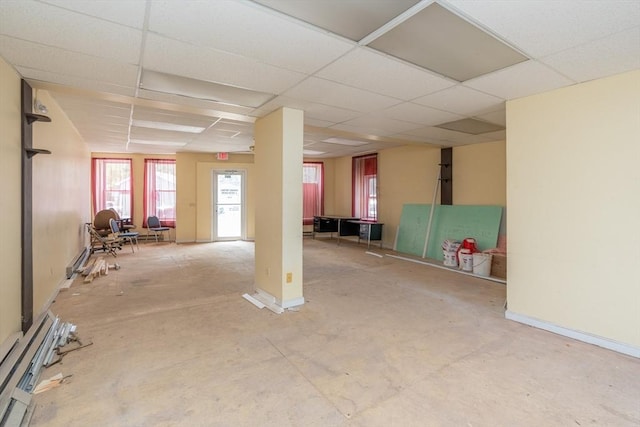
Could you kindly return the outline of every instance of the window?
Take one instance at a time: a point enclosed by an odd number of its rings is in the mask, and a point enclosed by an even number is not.
[[[353,216],[366,220],[377,221],[377,154],[362,156],[353,158]]]
[[[144,197],[143,201],[144,213],[143,226],[146,227],[146,221],[149,216],[157,216],[162,226],[175,227],[176,217],[176,164],[175,160],[169,159],[145,159],[145,164]]]
[[[132,209],[132,159],[92,158],[92,199],[94,215],[98,212],[107,209],[115,209],[121,218],[131,218],[133,214]]]
[[[313,217],[323,214],[323,163],[303,163],[303,225],[309,225],[313,224]]]

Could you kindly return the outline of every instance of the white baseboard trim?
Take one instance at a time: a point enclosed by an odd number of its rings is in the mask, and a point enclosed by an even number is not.
[[[640,348],[634,346],[609,339],[564,327],[524,315],[508,310],[505,313],[505,318],[514,321],[541,329],[587,343],[591,344],[634,357],[640,358]]]
[[[289,300],[280,302],[279,304],[282,308],[286,309],[288,308],[300,306],[304,304],[305,302],[304,297],[300,297]]]
[[[261,289],[256,287],[256,291],[253,297],[259,301],[272,311],[280,315],[286,309],[303,305],[305,302],[304,297],[300,297],[284,301],[278,299],[272,295],[265,291]]]

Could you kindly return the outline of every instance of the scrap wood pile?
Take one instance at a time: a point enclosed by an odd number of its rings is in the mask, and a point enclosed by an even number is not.
[[[108,275],[110,269],[120,270],[120,265],[116,263],[112,264],[108,264],[103,257],[98,257],[92,261],[89,261],[85,266],[77,271],[85,277],[84,283],[88,283],[92,282],[94,278],[104,275]]]

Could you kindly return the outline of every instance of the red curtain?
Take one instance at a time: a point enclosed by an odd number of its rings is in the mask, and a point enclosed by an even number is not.
[[[147,218],[150,216],[157,216],[162,226],[175,227],[176,219],[176,161],[172,159],[145,159],[144,189],[143,206],[144,212],[143,227],[147,227]]]
[[[92,206],[94,215],[101,210],[110,209],[115,209],[121,218],[132,218],[133,214],[132,167],[132,159],[100,158],[92,158]]]
[[[313,225],[313,216],[323,215],[323,163],[305,162],[303,165],[303,225]]]

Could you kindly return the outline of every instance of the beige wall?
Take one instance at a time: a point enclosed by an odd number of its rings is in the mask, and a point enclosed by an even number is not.
[[[2,238],[0,238],[0,269],[2,279],[0,281],[0,344],[12,334],[21,330],[21,171],[21,85],[19,75],[0,58],[0,175],[4,184],[0,194],[0,210],[2,217]]]
[[[105,153],[95,152],[90,155],[95,158],[117,158],[132,159],[133,190],[133,216],[132,218],[133,224],[137,225],[139,232],[144,232],[141,230],[144,220],[143,200],[144,190],[144,163],[145,159],[176,159],[175,155],[144,154],[132,153],[118,154],[120,153]]]
[[[640,71],[627,73],[513,101],[507,104],[508,220],[509,255],[508,316],[518,315],[640,348],[640,270],[637,266],[640,255],[640,166]]]
[[[497,141],[489,143],[475,144],[453,148],[453,205],[493,205],[506,206],[506,141]]]
[[[176,153],[176,189],[177,193],[176,220],[176,237],[178,243],[205,241],[211,241],[212,177],[212,169],[243,169],[247,171],[247,194],[245,199],[247,206],[246,230],[248,239],[253,239],[255,235],[255,207],[254,203],[255,183],[253,169],[253,154],[230,154],[228,161],[217,161],[214,154],[200,153]]]
[[[378,220],[384,223],[383,230],[383,246],[392,248],[395,240],[396,230],[399,225],[403,205],[411,203],[431,203],[439,169],[440,149],[413,145],[382,150],[378,154],[378,191],[379,195],[378,208]],[[439,205],[439,196],[437,201]]]
[[[51,155],[38,155],[33,158],[33,254],[34,276],[34,317],[43,310],[58,286],[65,278],[66,268],[88,243],[88,235],[84,223],[91,221],[90,202],[90,153],[86,145],[64,113],[46,91],[38,91],[38,97],[48,108],[51,123],[43,123],[37,122],[33,124],[33,147],[51,150]]]
[[[330,210],[325,207],[325,214],[331,215],[346,216],[352,215],[352,157],[342,157],[334,159],[334,169],[333,203],[333,210]]]

